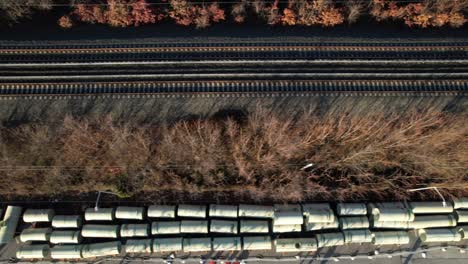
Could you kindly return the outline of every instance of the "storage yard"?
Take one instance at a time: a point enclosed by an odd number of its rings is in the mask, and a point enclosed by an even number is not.
[[[325,260],[376,259],[407,254],[429,254],[436,249],[457,248],[463,251],[468,244],[468,197],[449,201],[417,202],[345,203],[332,204],[326,203],[260,205],[186,205],[154,205],[147,207],[120,206],[114,207],[99,207],[97,201],[95,207],[86,208],[80,215],[58,215],[54,209],[6,206],[0,231],[1,244],[16,243],[14,256],[2,255],[2,259],[13,258],[29,260],[71,260],[108,258],[109,260],[127,255],[135,259],[153,258],[158,261],[192,261],[201,259],[205,261],[247,261],[252,258],[258,261],[277,258],[285,260]],[[333,248],[338,252],[344,252],[354,246],[362,248],[356,252],[323,256],[318,253]]]

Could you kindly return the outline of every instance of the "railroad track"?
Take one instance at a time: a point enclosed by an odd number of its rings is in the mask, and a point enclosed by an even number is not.
[[[409,81],[395,80],[381,81],[371,80],[367,81],[345,80],[334,81],[320,80],[281,80],[273,81],[192,81],[188,82],[180,81],[132,82],[57,83],[0,83],[0,96],[9,98],[13,96],[31,97],[38,96],[84,96],[94,95],[145,96],[167,97],[180,96],[184,97],[203,96],[266,96],[274,96],[284,93],[289,95],[294,94],[301,96],[314,96],[318,95],[347,93],[359,95],[384,95],[406,94],[410,95],[418,94],[424,96],[449,95],[468,95],[468,83],[464,80],[436,81]]]
[[[177,96],[275,96],[287,95],[310,96],[327,94],[386,95],[402,94],[431,96],[448,95],[466,95],[468,90],[468,42],[441,43],[281,43],[243,42],[239,43],[158,43],[154,44],[68,45],[12,46],[0,45],[0,97],[4,99],[17,97],[30,98],[38,97],[42,98],[76,96],[154,96],[158,97]]]

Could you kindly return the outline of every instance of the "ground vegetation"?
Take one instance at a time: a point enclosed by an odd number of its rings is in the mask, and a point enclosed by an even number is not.
[[[178,121],[170,125],[150,125],[115,122],[109,118],[83,119],[67,118],[57,126],[42,124],[27,124],[0,129],[0,195],[6,199],[19,196],[46,196],[79,194],[105,190],[116,192],[122,196],[159,202],[170,197],[172,201],[196,200],[205,196],[205,201],[260,202],[294,202],[324,200],[340,200],[344,201],[373,200],[436,199],[436,194],[432,192],[409,193],[407,189],[432,186],[438,187],[447,196],[468,194],[468,116],[432,112],[385,115],[376,114],[363,117],[347,115],[321,117],[305,112],[295,118],[279,117],[261,108],[243,117],[235,116],[205,120]]]

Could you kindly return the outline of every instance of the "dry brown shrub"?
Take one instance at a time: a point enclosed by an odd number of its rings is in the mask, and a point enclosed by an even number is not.
[[[409,113],[402,115],[372,115],[362,116],[346,115],[318,117],[307,112],[294,119],[277,116],[265,109],[258,109],[241,122],[233,119],[183,121],[167,126],[148,126],[129,123],[115,123],[110,118],[85,120],[67,118],[59,128],[35,124],[26,124],[16,128],[0,128],[0,196],[71,194],[107,190],[145,199],[157,196],[161,198],[175,197],[181,201],[200,199],[211,202],[222,199],[240,202],[259,201],[278,202],[294,202],[314,200],[397,200],[410,198],[406,189],[429,186],[440,186],[446,195],[468,195],[468,131],[466,114],[426,113]],[[433,193],[418,193],[410,197],[424,199],[435,198]],[[314,165],[307,170],[300,169],[309,162]]]

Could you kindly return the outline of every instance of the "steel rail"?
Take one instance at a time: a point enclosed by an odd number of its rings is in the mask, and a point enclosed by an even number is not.
[[[147,48],[98,48],[68,49],[0,49],[0,55],[5,54],[75,54],[80,53],[84,54],[97,53],[143,53],[166,52],[240,52],[282,51],[342,51],[399,51],[468,51],[468,46],[449,46],[427,47],[415,47],[411,46],[407,47],[396,46],[362,47],[323,46],[284,46],[272,47],[268,46],[250,47],[239,47],[229,46],[227,47],[169,47]]]
[[[468,72],[454,73],[440,73],[436,72],[424,73],[353,73],[342,72],[338,73],[212,73],[168,74],[124,74],[102,75],[52,75],[44,76],[40,75],[30,76],[0,76],[0,81],[11,81],[22,80],[20,81],[59,80],[65,81],[72,80],[90,81],[101,80],[141,80],[164,79],[235,79],[239,78],[244,79],[249,79],[256,78],[260,79],[267,78],[330,78],[368,78],[372,79],[385,78],[455,78],[468,79]]]
[[[359,65],[382,66],[380,65],[387,66],[392,65],[396,66],[407,65],[440,65],[463,66],[468,65],[468,59],[450,60],[404,60],[400,59],[392,60],[342,60],[309,60],[305,59],[297,60],[289,60],[283,59],[281,60],[205,60],[201,61],[197,60],[191,61],[124,61],[112,62],[108,61],[100,62],[68,62],[58,63],[54,62],[34,63],[0,63],[0,68],[22,68],[49,67],[80,67],[89,66],[93,67],[98,66],[113,66],[117,67],[126,66],[168,66],[172,65],[177,66],[219,65],[232,65],[236,66],[253,65],[262,65],[264,64],[282,66],[294,65],[315,66],[324,66],[332,64],[337,65],[335,64],[350,66]]]

